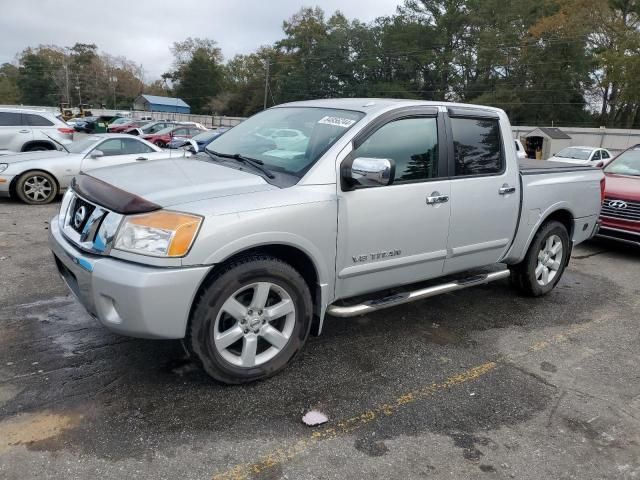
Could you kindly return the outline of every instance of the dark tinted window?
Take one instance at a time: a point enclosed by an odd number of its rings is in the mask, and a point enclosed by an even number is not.
[[[34,126],[54,126],[53,122],[39,115],[31,114],[23,114],[23,118],[26,122],[27,125]]]
[[[501,135],[499,121],[494,119],[451,118],[454,148],[455,176],[490,174],[496,174],[501,172],[503,168],[503,163]]]
[[[393,121],[383,126],[366,139],[357,149],[355,153],[355,157],[385,158],[394,160],[396,167],[395,182],[424,180],[438,176],[438,155],[437,122],[435,118],[417,117],[419,118],[409,118]]]
[[[21,115],[20,113],[0,112],[0,126],[18,126],[22,125]]]
[[[592,161],[601,160],[601,154],[599,150],[595,152],[592,158]]]
[[[602,158],[603,159],[609,159],[610,157],[610,156],[607,151],[602,150],[601,152]]]
[[[150,147],[142,142],[133,138],[129,139],[122,139],[123,147],[123,154],[139,154],[153,152],[154,150]]]

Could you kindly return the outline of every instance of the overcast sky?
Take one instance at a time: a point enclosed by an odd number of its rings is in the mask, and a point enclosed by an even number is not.
[[[97,44],[101,52],[124,56],[144,66],[145,82],[153,81],[168,69],[172,61],[169,46],[190,36],[213,38],[218,42],[226,59],[238,53],[250,53],[261,45],[270,44],[282,37],[282,22],[304,6],[320,6],[328,15],[338,9],[351,19],[355,18],[369,22],[377,17],[394,13],[401,0],[318,0],[312,3],[298,0],[171,0],[128,0],[100,0],[94,1],[72,0],[21,0],[17,1],[2,1],[0,20],[0,63],[13,62],[16,54],[29,46],[48,44],[71,46],[76,42]]]

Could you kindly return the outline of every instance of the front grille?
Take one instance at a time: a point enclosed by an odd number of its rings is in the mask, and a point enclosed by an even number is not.
[[[637,202],[626,200],[609,197],[606,197],[602,205],[601,215],[607,217],[631,221],[640,221],[640,202]]]
[[[84,229],[89,221],[96,208],[96,206],[89,203],[82,199],[83,198],[76,197],[69,214],[69,224],[77,233],[82,234]]]
[[[95,254],[108,254],[116,232],[121,220],[122,216],[105,208],[90,202],[81,197],[71,190],[64,198],[62,208],[63,215],[60,226],[65,237],[72,243],[84,251]]]

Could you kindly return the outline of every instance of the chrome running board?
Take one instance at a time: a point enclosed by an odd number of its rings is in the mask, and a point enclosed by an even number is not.
[[[403,292],[376,299],[369,300],[359,304],[347,306],[330,305],[327,310],[327,314],[338,317],[351,317],[365,314],[419,300],[471,287],[485,284],[509,277],[511,272],[507,269],[505,269],[485,274],[477,275],[457,280],[412,291]]]

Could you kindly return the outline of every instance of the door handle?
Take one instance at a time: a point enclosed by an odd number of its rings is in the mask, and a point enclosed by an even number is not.
[[[509,194],[517,192],[516,191],[516,187],[510,186],[509,185],[505,183],[501,188],[500,186],[499,193],[501,195],[505,195]]]
[[[432,205],[436,204],[445,203],[449,201],[449,196],[447,195],[442,195],[438,192],[436,191],[431,194],[431,195],[426,197],[426,202],[428,205]]]
[[[139,157],[135,159],[137,160],[135,161],[145,161],[148,159],[144,157]]]

